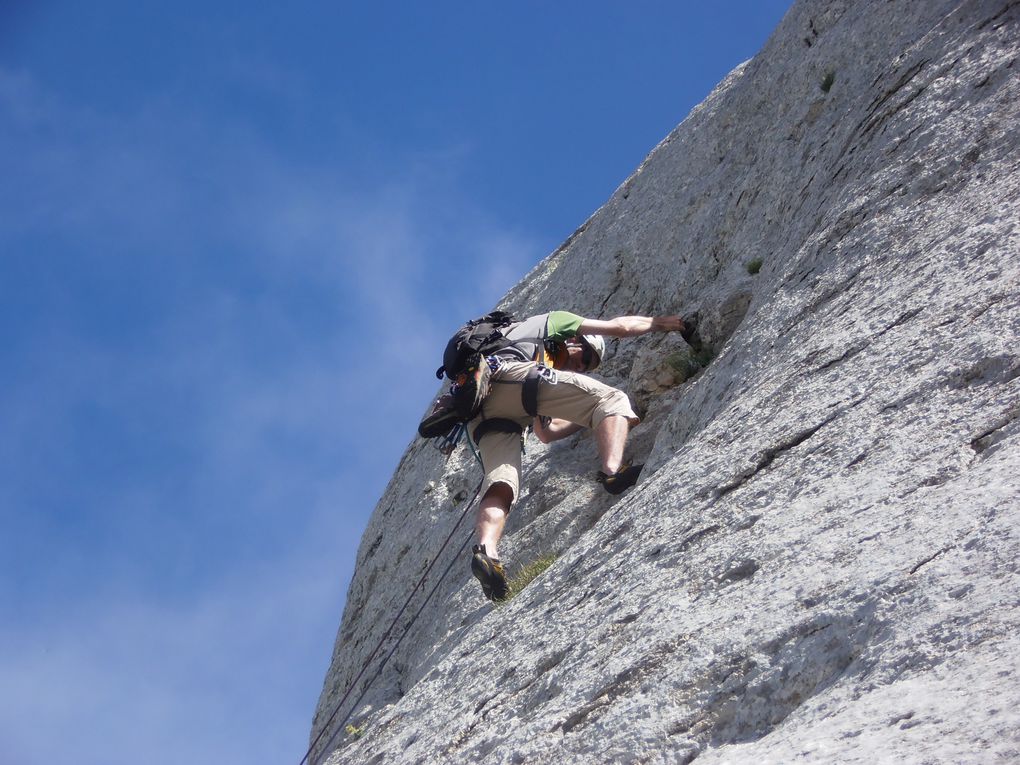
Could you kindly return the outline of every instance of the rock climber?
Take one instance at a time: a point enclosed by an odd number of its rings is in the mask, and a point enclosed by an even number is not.
[[[606,354],[605,337],[634,337],[653,332],[678,332],[696,350],[700,348],[697,314],[649,317],[625,316],[607,320],[588,319],[562,310],[527,318],[504,333],[514,344],[490,356],[492,387],[478,415],[468,424],[467,432],[479,451],[485,476],[476,521],[477,543],[473,546],[471,569],[489,600],[503,600],[507,594],[507,579],[497,551],[507,516],[519,494],[522,432],[530,425],[541,442],[552,443],[588,427],[594,431],[601,464],[597,479],[610,494],[619,494],[636,483],[642,466],[624,462],[624,449],[630,428],[640,422],[626,394],[586,375],[600,365]]]

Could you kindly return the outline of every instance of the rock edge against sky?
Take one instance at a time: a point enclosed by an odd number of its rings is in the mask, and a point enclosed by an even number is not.
[[[373,664],[354,690],[374,679],[352,715],[335,718],[312,758],[332,763],[587,763],[990,762],[1020,759],[1020,579],[1017,562],[1020,539],[1020,172],[1020,2],[864,2],[816,0],[796,3],[758,56],[738,68],[662,142],[598,212],[508,294],[502,305],[524,315],[562,307],[590,317],[700,310],[715,357],[701,370],[676,337],[656,335],[618,343],[601,376],[628,391],[645,420],[633,433],[630,451],[647,465],[639,485],[620,498],[608,498],[591,479],[597,465],[592,440],[582,435],[547,448],[529,441],[521,501],[510,516],[502,554],[512,568],[551,552],[557,561],[510,603],[495,608],[482,598],[464,553],[407,633],[405,617],[381,648],[394,654],[378,677]],[[316,738],[458,519],[480,476],[471,456],[462,450],[447,461],[426,442],[413,441],[367,526],[312,733]],[[440,572],[471,532],[465,520],[434,570]]]

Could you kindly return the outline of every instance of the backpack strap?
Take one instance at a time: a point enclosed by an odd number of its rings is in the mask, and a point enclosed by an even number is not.
[[[520,346],[520,344],[529,343],[542,347],[545,342],[543,338],[534,337],[532,338],[518,338],[514,340],[506,339],[506,343],[500,347],[489,353],[489,355],[493,355],[511,360],[526,362],[531,361],[538,361],[538,359],[530,357]]]
[[[526,377],[522,385],[522,404],[524,409],[529,416],[534,417],[538,416],[538,393],[540,380],[542,379],[537,367],[534,366],[529,369]]]

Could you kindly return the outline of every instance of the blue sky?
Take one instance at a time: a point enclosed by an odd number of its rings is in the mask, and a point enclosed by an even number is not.
[[[80,765],[298,762],[302,756],[363,528],[431,396],[444,340],[461,321],[486,310],[590,215],[730,69],[759,50],[788,2],[633,3],[159,3],[8,0],[0,4],[0,593],[0,763],[26,765],[69,759]]]

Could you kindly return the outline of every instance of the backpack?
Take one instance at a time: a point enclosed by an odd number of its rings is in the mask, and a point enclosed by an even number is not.
[[[443,364],[436,372],[436,378],[442,380],[444,373],[451,381],[458,382],[458,378],[467,370],[469,361],[474,354],[487,356],[513,344],[504,335],[501,330],[515,323],[514,317],[509,313],[497,310],[476,319],[469,321],[458,330],[449,341],[443,356]]]
[[[419,434],[426,438],[433,438],[447,434],[455,425],[469,421],[475,417],[489,392],[491,371],[486,357],[514,344],[504,336],[504,330],[515,323],[514,317],[505,311],[494,311],[486,315],[467,322],[450,338],[443,356],[443,364],[436,372],[436,377],[441,380],[444,375],[453,382],[449,392],[440,398],[431,412],[419,425]]]

